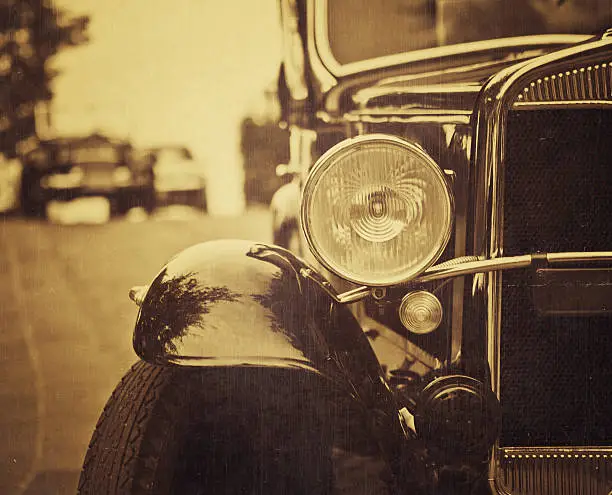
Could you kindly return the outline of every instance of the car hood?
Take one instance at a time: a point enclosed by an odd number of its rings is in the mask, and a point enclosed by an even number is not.
[[[554,36],[554,43],[550,37],[524,37],[524,45],[512,38],[513,44],[506,47],[501,45],[488,49],[484,43],[479,43],[480,49],[468,50],[474,43],[456,46],[452,52],[447,49],[438,51],[429,50],[431,56],[390,67],[381,67],[339,78],[336,85],[320,96],[320,111],[332,116],[341,116],[347,113],[384,114],[400,114],[418,111],[471,112],[481,88],[490,77],[505,68],[580,42],[590,40],[591,36]]]

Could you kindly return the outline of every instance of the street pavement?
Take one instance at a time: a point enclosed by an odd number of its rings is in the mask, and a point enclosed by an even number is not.
[[[266,210],[255,210],[240,218],[213,218],[203,215],[192,216],[189,220],[148,220],[137,223],[115,221],[99,226],[62,226],[20,219],[0,218],[0,394],[0,494],[74,494],[84,454],[99,414],[118,381],[136,359],[131,346],[132,329],[138,308],[127,298],[130,286],[147,284],[173,254],[195,243],[216,238],[237,238],[267,241],[271,239],[271,221]]]

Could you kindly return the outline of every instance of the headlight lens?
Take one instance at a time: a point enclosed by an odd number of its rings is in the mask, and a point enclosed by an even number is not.
[[[301,215],[306,239],[315,257],[331,271],[352,282],[368,285],[389,285],[406,281],[422,272],[438,259],[447,244],[451,232],[453,201],[443,172],[433,160],[420,148],[398,138],[384,135],[370,135],[347,140],[335,146],[322,156],[315,165],[304,187]]]

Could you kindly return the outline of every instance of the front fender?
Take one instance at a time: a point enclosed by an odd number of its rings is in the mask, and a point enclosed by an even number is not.
[[[300,269],[309,266],[285,250],[248,241],[224,240],[203,243],[189,248],[178,255],[165,266],[150,285],[141,306],[134,332],[134,349],[141,358],[152,363],[204,366],[249,365],[307,369],[331,378],[348,375],[350,381],[383,380],[380,366],[366,338],[357,322],[346,308],[338,305],[316,284],[300,275]]]
[[[330,413],[340,403],[348,403],[366,427],[352,432],[350,438],[365,438],[363,445],[379,445],[389,466],[399,480],[412,476],[406,469],[422,464],[413,455],[410,462],[405,462],[405,434],[400,423],[396,401],[385,380],[379,363],[365,334],[348,308],[338,304],[311,278],[302,276],[302,268],[314,269],[282,248],[247,241],[225,240],[203,243],[189,248],[178,255],[165,266],[150,285],[141,305],[134,332],[134,348],[141,358],[154,364],[213,367],[246,367],[297,370],[305,382],[314,376],[320,384],[319,390],[333,390],[334,399],[324,406]],[[356,440],[353,447],[343,446],[344,450],[361,451]],[[298,385],[294,391],[298,400],[303,395]],[[338,412],[338,419],[347,418]]]

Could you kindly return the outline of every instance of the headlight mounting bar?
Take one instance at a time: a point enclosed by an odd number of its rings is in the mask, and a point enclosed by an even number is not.
[[[474,274],[530,267],[536,264],[550,266],[565,264],[591,262],[612,262],[612,251],[603,251],[601,252],[576,252],[540,253],[460,262],[453,264],[454,259],[432,267],[416,278],[407,282],[406,285],[413,285]],[[314,272],[307,270],[301,270],[301,275],[318,283],[337,303],[344,304],[352,303],[368,297],[375,288],[361,286],[343,293],[336,292],[328,281],[323,285],[319,277],[314,276]]]

